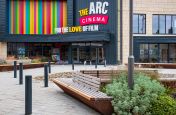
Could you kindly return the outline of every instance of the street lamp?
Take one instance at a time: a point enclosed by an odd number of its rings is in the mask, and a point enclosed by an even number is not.
[[[129,19],[130,17],[129,22],[130,22],[129,26],[130,24],[129,28],[130,26],[129,31],[129,40],[130,38],[129,45],[129,50],[128,65],[128,85],[129,89],[131,89],[132,91],[134,84],[133,76],[134,70],[134,63],[133,48],[133,0],[128,0],[130,1],[129,4],[130,9],[129,10]]]

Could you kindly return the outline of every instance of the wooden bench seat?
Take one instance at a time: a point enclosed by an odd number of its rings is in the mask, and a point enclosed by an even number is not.
[[[111,115],[113,111],[113,109],[111,103],[112,97],[108,96],[100,91],[99,92],[100,84],[100,78],[93,77],[89,75],[85,75],[80,73],[75,73],[73,78],[62,78],[54,79],[53,82],[62,89],[63,89],[63,91],[78,99],[91,107],[99,112],[104,115]]]

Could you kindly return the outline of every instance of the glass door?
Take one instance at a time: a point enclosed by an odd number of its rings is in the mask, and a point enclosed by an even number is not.
[[[167,63],[168,61],[168,44],[160,44],[160,54],[159,59],[160,57],[160,63]]]
[[[158,57],[159,59],[158,55],[159,57],[158,52],[158,47],[159,49],[158,44],[149,44],[149,62],[152,63],[158,63]]]

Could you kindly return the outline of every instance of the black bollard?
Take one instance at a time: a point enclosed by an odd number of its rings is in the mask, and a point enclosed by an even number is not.
[[[104,59],[104,67],[106,67],[106,59]]]
[[[48,87],[48,67],[47,66],[49,65],[45,64],[44,67],[44,87]]]
[[[98,58],[98,49],[96,47],[96,60],[95,67],[97,70]]]
[[[48,65],[49,73],[51,73],[51,63],[52,62],[48,61]]]
[[[74,60],[72,60],[72,70],[74,70]]]
[[[17,78],[17,61],[14,61],[14,78]]]
[[[29,115],[32,114],[32,76],[26,76],[25,79],[25,115]]]
[[[20,63],[19,66],[19,83],[20,85],[23,84],[23,63]]]

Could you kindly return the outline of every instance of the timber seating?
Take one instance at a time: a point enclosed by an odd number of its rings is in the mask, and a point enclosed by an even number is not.
[[[112,81],[112,77],[115,75],[117,75],[119,71],[115,70],[81,70],[80,72],[84,74],[93,76],[101,79],[101,83],[106,84],[104,83],[108,83]]]
[[[92,108],[104,115],[111,115],[113,111],[113,108],[111,104],[112,97],[108,96],[100,91],[99,90],[101,84],[100,79],[101,78],[92,77],[92,76],[79,73],[74,73],[73,76],[73,78],[62,78],[54,79],[53,82],[58,86],[66,93],[78,99],[84,103],[88,105]]]

